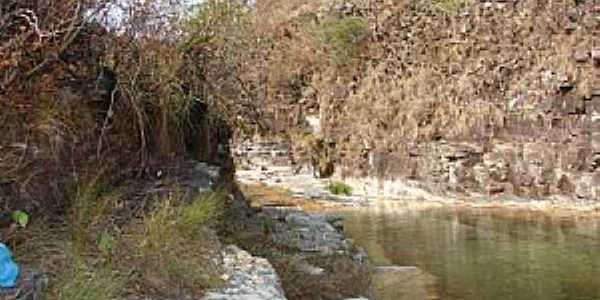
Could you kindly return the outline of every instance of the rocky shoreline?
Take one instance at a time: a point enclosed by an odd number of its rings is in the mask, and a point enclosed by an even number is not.
[[[366,253],[362,249],[354,247],[351,241],[344,238],[343,227],[340,217],[332,214],[316,214],[304,212],[300,209],[291,209],[287,207],[268,207],[259,212],[253,221],[255,226],[246,230],[258,234],[262,230],[275,247],[267,246],[272,260],[274,256],[283,255],[290,259],[291,264],[299,273],[297,280],[321,280],[326,281],[331,277],[340,275],[313,261],[319,261],[336,256],[346,257],[351,264],[367,272],[368,265]],[[223,266],[224,273],[221,278],[226,282],[223,287],[209,292],[202,300],[223,300],[227,299],[262,300],[282,300],[287,299],[283,288],[284,282],[274,266],[274,262],[269,259],[253,255],[235,245],[223,246],[221,261]],[[368,299],[363,297],[355,298],[346,298],[342,292],[334,297],[325,297],[321,299]],[[285,247],[288,251],[284,253],[280,247]]]
[[[233,233],[225,234],[221,254],[218,259],[224,272],[221,277],[224,282],[223,286],[208,293],[202,300],[235,299],[265,299],[272,300],[295,299],[300,297],[288,297],[285,288],[298,282],[287,282],[288,278],[280,272],[283,265],[295,272],[295,281],[325,283],[320,288],[327,291],[326,283],[334,285],[343,284],[338,278],[344,270],[339,270],[328,265],[329,260],[343,259],[348,268],[357,270],[357,276],[368,276],[369,266],[366,253],[345,237],[341,215],[329,213],[307,212],[300,208],[277,206],[250,208],[248,199],[239,191],[230,195],[233,215],[228,218],[239,231]],[[350,290],[344,292],[344,287],[334,286],[332,290],[342,290],[336,293],[319,295],[319,299],[367,299],[362,296],[367,293],[365,286],[360,294]],[[215,166],[210,166],[200,163],[196,170],[206,169],[210,170],[209,175],[216,175],[220,173]],[[211,182],[220,182],[220,178],[212,178],[203,181],[209,186],[194,186],[198,190],[211,190]]]
[[[304,199],[317,199],[334,202],[345,206],[358,207],[383,202],[411,201],[425,205],[452,205],[479,208],[499,208],[533,210],[552,212],[600,213],[600,202],[590,199],[555,195],[542,198],[529,198],[521,197],[511,194],[499,194],[495,195],[472,193],[460,193],[445,191],[432,192],[421,182],[413,180],[382,180],[370,177],[358,178],[334,176],[330,178],[314,178],[310,166],[297,166],[290,159],[291,155],[289,145],[285,143],[267,141],[243,144],[234,146],[234,155],[238,169],[236,173],[237,179],[240,183],[252,185],[264,185],[289,189],[295,198]],[[336,195],[327,190],[327,184],[340,180],[354,189],[351,195]]]
[[[234,179],[229,169],[201,162],[190,162],[182,169],[182,173],[171,178],[157,174],[154,179],[138,187],[143,197],[169,192],[165,180],[175,180],[188,199],[200,193],[216,192],[220,186],[226,186],[232,214],[228,218],[235,232],[227,234],[214,232],[211,239],[220,240],[217,253],[212,258],[222,271],[220,278],[223,283],[220,287],[210,290],[200,299],[207,300],[232,299],[365,299],[373,294],[371,281],[384,276],[386,281],[396,278],[402,282],[413,275],[424,278],[430,277],[417,268],[406,266],[372,266],[365,251],[358,247],[345,235],[342,217],[336,213],[305,211],[300,204],[296,207],[272,205],[253,208],[244,194],[235,187],[235,183],[261,185],[268,187],[284,187],[300,202],[315,199],[338,204],[343,207],[358,208],[375,204],[393,209],[396,204],[418,208],[453,205],[465,207],[549,211],[555,213],[600,214],[600,204],[593,202],[576,202],[566,199],[527,200],[523,199],[481,196],[468,198],[460,195],[437,196],[414,184],[398,183],[396,190],[376,188],[369,180],[344,180],[355,188],[350,196],[334,195],[326,188],[331,179],[318,179],[305,172],[297,173],[284,159],[278,162],[261,157],[261,162],[246,159],[244,164],[237,155],[238,164]],[[38,299],[43,293],[35,282],[26,290],[19,290],[19,295],[26,294],[27,298],[4,298],[9,299]],[[139,201],[134,194],[130,201]],[[276,157],[268,153],[267,157]]]
[[[130,204],[157,199],[159,195],[177,192],[183,195],[183,202],[205,193],[225,192],[229,208],[224,217],[225,228],[218,227],[207,230],[206,243],[214,246],[207,258],[219,276],[213,279],[222,282],[199,298],[182,292],[176,299],[229,300],[268,300],[307,299],[299,295],[304,292],[301,287],[297,292],[289,292],[292,286],[307,283],[310,287],[308,299],[365,299],[369,268],[365,252],[355,246],[344,235],[342,217],[327,213],[310,213],[298,208],[276,207],[250,208],[246,198],[231,181],[230,170],[203,162],[188,161],[179,169],[177,174],[164,170],[143,181],[138,180],[126,184],[133,188],[127,198]],[[43,299],[49,282],[53,280],[41,269],[31,269],[27,266],[22,266],[28,270],[15,289],[0,290],[0,299],[30,300]],[[124,298],[129,300],[174,299],[169,297],[134,293]],[[350,286],[360,277],[366,284]],[[177,183],[172,187],[169,182]]]

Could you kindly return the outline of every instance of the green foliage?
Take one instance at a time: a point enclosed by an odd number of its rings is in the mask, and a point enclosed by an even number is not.
[[[109,232],[105,231],[100,235],[100,239],[98,243],[98,248],[104,257],[109,258],[115,253],[117,245],[117,240],[115,236]]]
[[[473,0],[435,0],[434,3],[435,7],[440,10],[446,13],[454,13],[465,7],[473,2]]]
[[[18,210],[13,212],[12,217],[13,221],[17,223],[21,228],[25,228],[29,222],[29,215],[22,211]]]
[[[82,183],[76,185],[74,195],[72,198],[71,209],[68,221],[69,221],[71,238],[76,244],[82,248],[87,247],[90,241],[94,243],[96,234],[94,228],[98,226],[105,221],[111,204],[119,198],[119,194],[115,192],[109,192],[104,189],[98,180],[92,180],[88,182]]]
[[[332,193],[336,195],[340,195],[342,194],[348,196],[352,195],[352,188],[348,185],[346,183],[340,182],[331,182],[326,188]]]
[[[181,27],[187,31],[188,39],[181,40],[180,47],[185,51],[189,51],[199,45],[221,43],[230,37],[222,33],[242,28],[249,22],[248,18],[249,14],[248,7],[234,1],[208,0],[198,4],[195,8],[182,22]]]
[[[182,205],[177,203],[181,195],[171,195],[166,199],[160,203],[156,210],[149,215],[144,222],[142,230],[143,234],[143,240],[141,244],[141,250],[145,251],[145,255],[151,255],[173,246],[175,246],[178,240],[192,238],[201,230],[203,225],[219,216],[221,212],[221,198],[218,193],[209,195],[196,197],[190,204]]]
[[[127,280],[118,270],[117,266],[113,262],[113,258],[117,253],[118,238],[107,230],[102,230],[108,218],[110,204],[117,199],[118,194],[106,190],[99,180],[92,180],[80,183],[75,186],[71,202],[70,212],[67,219],[69,229],[61,239],[57,241],[65,260],[55,274],[54,282],[50,287],[49,292],[53,299],[64,300],[112,300],[120,297]]]
[[[368,29],[366,21],[358,17],[345,17],[325,24],[320,30],[320,34],[327,47],[331,50],[335,61],[339,64],[344,64],[358,55],[367,37]]]
[[[220,216],[223,210],[222,203],[222,195],[215,193],[213,193],[206,196],[200,196],[191,203],[182,207],[177,222],[179,230],[183,233],[192,236],[198,233],[198,230],[202,228],[202,226],[211,220],[214,220]]]

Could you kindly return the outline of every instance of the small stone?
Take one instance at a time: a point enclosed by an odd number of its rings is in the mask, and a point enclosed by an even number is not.
[[[574,51],[573,58],[574,58],[576,62],[583,63],[587,62],[590,56],[590,53],[586,51],[576,51],[575,53]]]
[[[565,32],[570,33],[574,32],[576,29],[577,31],[578,25],[575,23],[572,22],[568,24],[565,27]]]
[[[309,275],[314,276],[320,276],[324,274],[325,272],[325,270],[323,268],[317,267],[307,263],[301,263],[298,268],[299,268],[299,270]]]
[[[600,64],[600,49],[595,49],[591,51],[591,58],[598,64]]]

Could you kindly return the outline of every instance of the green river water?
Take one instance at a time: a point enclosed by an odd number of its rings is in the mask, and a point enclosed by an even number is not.
[[[410,208],[401,204],[394,207],[375,207],[347,212],[345,224],[347,234],[359,245],[364,247],[377,265],[417,266],[422,272],[408,284],[389,283],[381,288],[388,290],[379,298],[390,299],[501,300],[600,300],[600,219],[573,215],[559,217],[541,213],[493,209],[441,208]],[[400,282],[408,281],[404,277]]]

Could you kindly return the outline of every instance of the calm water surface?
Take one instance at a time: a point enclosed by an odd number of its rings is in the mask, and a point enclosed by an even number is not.
[[[346,230],[356,243],[364,247],[378,265],[399,265],[416,266],[435,278],[432,286],[438,299],[489,300],[536,300],[600,300],[600,221],[596,218],[571,216],[563,217],[551,216],[539,213],[502,210],[445,208],[411,209],[400,205],[394,208],[386,207],[370,208],[347,212],[346,221]]]

